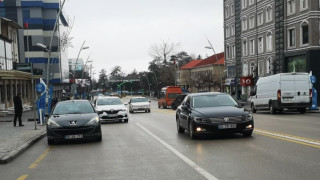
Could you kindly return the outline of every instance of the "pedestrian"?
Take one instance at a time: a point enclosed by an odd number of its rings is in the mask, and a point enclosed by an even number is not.
[[[18,95],[14,97],[14,108],[15,112],[14,121],[14,128],[16,125],[17,117],[19,121],[19,126],[25,126],[22,123],[22,122],[21,118],[23,109],[21,97],[21,93],[18,93]]]

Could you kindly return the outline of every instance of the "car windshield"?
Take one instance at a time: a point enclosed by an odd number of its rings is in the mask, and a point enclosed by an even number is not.
[[[237,106],[237,102],[229,95],[220,94],[218,95],[205,95],[197,96],[193,97],[191,105],[192,108],[199,108],[210,107],[227,106]]]
[[[148,99],[146,98],[135,98],[131,100],[132,103],[143,102],[148,102]]]
[[[69,114],[80,114],[93,113],[95,112],[92,106],[89,102],[85,101],[71,101],[67,102],[62,102],[58,103],[54,109],[54,110],[52,114],[54,115]]]
[[[171,99],[175,99],[180,93],[168,93],[168,98]]]
[[[97,101],[97,105],[119,105],[123,104],[121,100],[118,98],[105,98],[101,99],[98,99]]]

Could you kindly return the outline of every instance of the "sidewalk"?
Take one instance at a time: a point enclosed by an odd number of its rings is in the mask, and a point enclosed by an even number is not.
[[[23,128],[18,126],[18,121],[16,127],[13,126],[14,115],[9,115],[5,117],[0,117],[0,164],[4,164],[10,162],[22,153],[39,140],[46,135],[46,127],[44,124],[43,126],[37,125],[37,130],[35,130],[34,121],[28,121],[28,119],[33,119],[33,111],[26,111],[28,112],[23,112],[22,117],[22,123],[24,124]]]

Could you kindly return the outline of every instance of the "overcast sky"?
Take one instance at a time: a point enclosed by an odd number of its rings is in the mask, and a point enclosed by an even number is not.
[[[89,0],[67,0],[64,9],[69,18],[75,20],[71,35],[74,39],[72,41],[73,48],[69,48],[69,58],[76,58],[82,43],[85,40],[90,49],[82,51],[80,57],[86,59],[91,52],[90,59],[94,60],[93,67],[97,77],[101,69],[106,69],[108,74],[113,67],[119,65],[126,74],[130,73],[135,69],[138,71],[147,71],[149,63],[153,59],[150,55],[152,45],[159,44],[163,41],[168,41],[181,44],[176,50],[176,52],[185,51],[189,54],[201,55],[204,57],[212,55],[214,51],[203,48],[209,45],[204,35],[208,37],[217,53],[224,51],[223,36],[223,0]]]

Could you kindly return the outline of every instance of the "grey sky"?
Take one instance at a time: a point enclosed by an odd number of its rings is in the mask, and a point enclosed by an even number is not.
[[[150,50],[152,45],[168,40],[176,43],[180,43],[180,47],[176,51],[178,52],[183,50],[190,54],[200,55],[204,56],[213,54],[212,50],[203,48],[209,45],[204,35],[205,33],[212,43],[217,53],[224,51],[223,36],[223,0],[92,0],[88,1],[80,0],[67,0],[65,10],[70,19],[76,18],[71,35],[74,39],[72,41],[73,48],[69,48],[69,58],[76,58],[83,41],[86,40],[86,45],[91,47],[89,50],[82,51],[80,57],[86,59],[90,53],[94,68],[97,77],[99,72],[103,67],[109,73],[113,67],[119,65],[126,74],[130,73],[135,69],[138,71],[146,71],[152,58],[150,55]]]

